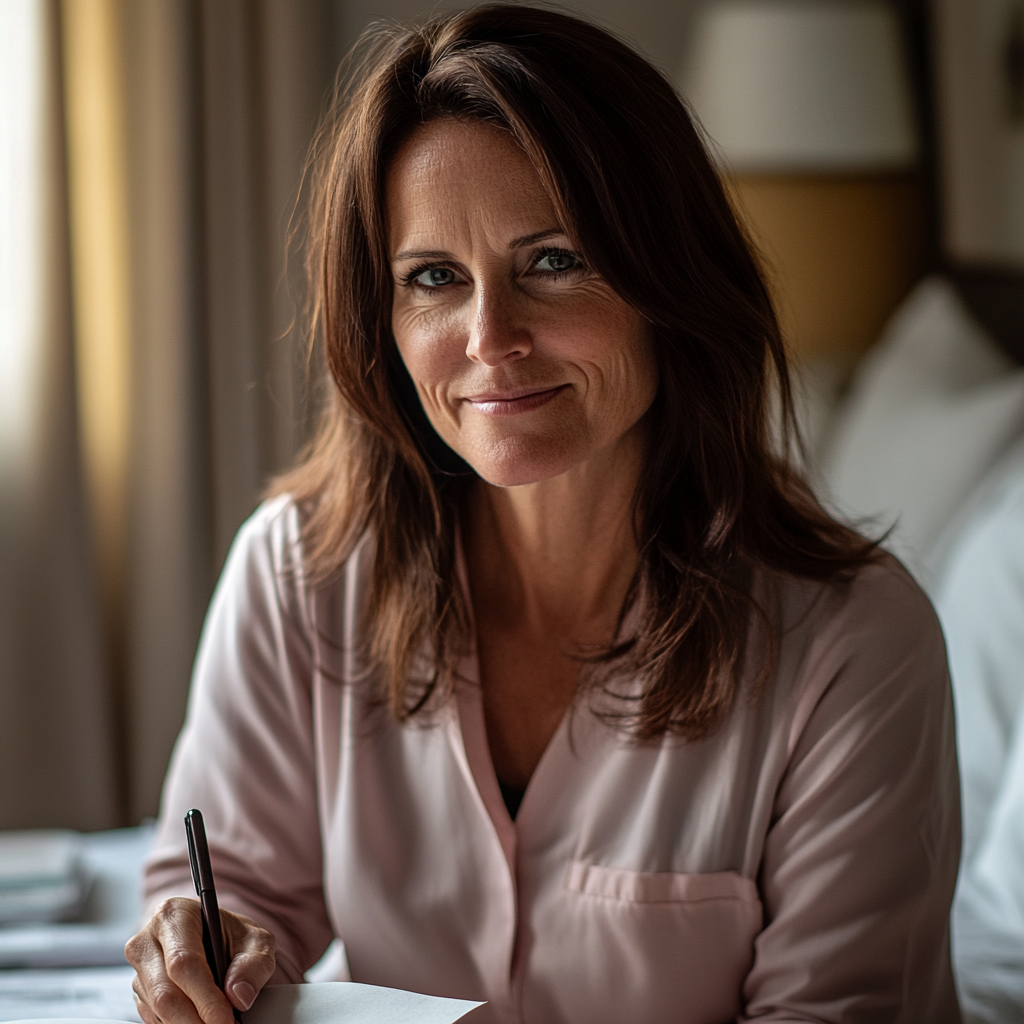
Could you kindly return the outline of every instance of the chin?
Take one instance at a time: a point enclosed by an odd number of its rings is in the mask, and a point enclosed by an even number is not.
[[[514,487],[538,483],[558,476],[570,469],[579,459],[574,452],[567,450],[576,446],[566,444],[564,439],[557,442],[544,439],[505,438],[499,442],[477,447],[470,451],[460,453],[482,479],[496,487]]]

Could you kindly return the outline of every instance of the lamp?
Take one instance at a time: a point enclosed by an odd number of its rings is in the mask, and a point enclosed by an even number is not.
[[[887,171],[913,168],[918,158],[918,141],[898,22],[892,9],[871,0],[820,3],[731,0],[708,9],[698,28],[692,61],[684,74],[683,89],[732,171]]]
[[[703,125],[739,211],[766,256],[773,278],[783,328],[792,348],[801,356],[825,356],[849,363],[875,340],[886,318],[923,269],[925,250],[924,186],[918,172],[920,147],[899,19],[883,0],[720,0],[707,5],[696,23],[689,57],[680,76],[680,87]]]

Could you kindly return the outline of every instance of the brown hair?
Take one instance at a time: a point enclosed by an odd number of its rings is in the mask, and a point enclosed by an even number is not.
[[[381,672],[393,712],[403,720],[450,693],[455,663],[466,639],[468,613],[455,572],[457,513],[473,472],[431,429],[397,351],[389,323],[393,284],[385,233],[384,180],[394,153],[416,126],[443,116],[485,121],[509,131],[536,167],[562,221],[590,263],[649,323],[659,363],[659,390],[649,414],[652,445],[635,499],[635,529],[641,559],[622,613],[637,606],[635,634],[591,660],[604,666],[591,680],[628,672],[643,679],[642,694],[619,709],[641,740],[670,732],[697,737],[717,726],[734,701],[753,615],[767,623],[752,594],[759,569],[826,580],[847,577],[873,556],[873,545],[828,517],[774,445],[773,394],[777,394],[787,437],[795,435],[786,354],[768,291],[691,118],[672,86],[657,70],[615,37],[574,17],[521,5],[494,4],[436,18],[418,29],[374,28],[364,42],[370,49],[352,85],[339,96],[320,136],[314,182],[311,259],[316,322],[335,389],[318,434],[297,467],[274,484],[274,493],[289,492],[303,510],[305,567],[316,580],[334,575],[367,532],[375,546],[368,614],[371,658]],[[774,632],[768,628],[758,679],[768,679],[774,660]],[[424,643],[431,649],[433,669],[422,679],[413,670]]]

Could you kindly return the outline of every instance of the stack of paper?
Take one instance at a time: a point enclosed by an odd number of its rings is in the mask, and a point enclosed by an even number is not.
[[[121,967],[108,967],[65,970],[0,970],[0,1020],[87,1018],[91,1020],[112,1019],[140,1024],[141,1020],[137,1013],[131,984],[135,971],[126,965]]]
[[[151,842],[152,827],[75,835],[79,848],[83,876],[91,880],[85,899],[72,921],[8,924],[0,928],[0,968],[21,967],[74,967],[124,964],[123,948],[126,941],[137,930],[141,912],[140,886],[142,862]],[[0,844],[12,834],[0,834]]]
[[[53,922],[73,917],[81,907],[87,888],[87,878],[82,864],[80,839],[76,833],[60,830],[41,830],[0,833],[0,924]]]

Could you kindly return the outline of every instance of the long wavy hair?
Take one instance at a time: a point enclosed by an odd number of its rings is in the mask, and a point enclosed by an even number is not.
[[[334,577],[367,533],[374,544],[367,650],[395,716],[404,721],[448,697],[468,635],[467,597],[455,576],[459,510],[476,475],[432,430],[398,354],[390,323],[393,283],[386,237],[385,179],[396,151],[418,126],[441,117],[481,121],[508,131],[534,165],[562,223],[590,264],[649,324],[659,366],[659,390],[647,415],[652,439],[633,504],[639,563],[619,619],[632,609],[630,635],[588,658],[583,678],[616,698],[619,714],[641,741],[672,733],[695,738],[714,729],[735,702],[755,618],[770,626],[753,593],[764,570],[823,580],[845,580],[874,555],[874,545],[829,517],[784,456],[794,423],[786,353],[768,289],[687,108],[664,76],[624,43],[591,24],[552,10],[492,3],[435,18],[419,28],[373,27],[361,43],[362,60],[336,97],[315,144],[309,268],[314,292],[314,335],[319,338],[334,387],[317,434],[294,469],[273,483],[272,493],[289,493],[302,509],[305,571],[318,582]],[[756,679],[770,678],[778,639],[771,628],[759,632]],[[640,686],[616,687],[612,679],[640,680]]]

